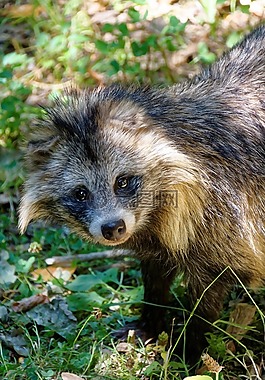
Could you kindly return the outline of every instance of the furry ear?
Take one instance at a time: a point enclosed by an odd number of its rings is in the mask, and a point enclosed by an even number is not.
[[[50,155],[58,143],[59,140],[59,136],[51,136],[46,138],[40,139],[32,139],[28,144],[26,156],[27,156],[27,165],[33,169],[36,168],[39,164],[43,163]]]
[[[46,139],[40,140],[33,140],[28,143],[28,153],[31,154],[36,154],[40,153],[44,154],[47,153],[53,149],[57,143],[59,139],[59,136],[52,136]]]
[[[125,129],[135,129],[140,130],[138,129],[146,128],[146,117],[141,109],[137,106],[126,100],[121,104],[120,102],[116,107],[112,105],[112,108],[109,113],[109,119],[115,122],[115,123],[122,124]]]

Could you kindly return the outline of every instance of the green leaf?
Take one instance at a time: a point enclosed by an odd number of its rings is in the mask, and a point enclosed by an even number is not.
[[[84,75],[86,74],[89,63],[89,57],[87,56],[83,56],[85,57],[81,57],[76,63],[76,65],[77,71]]]
[[[132,2],[138,5],[145,5],[146,4],[146,0],[132,0]]]
[[[16,275],[15,277],[15,267],[14,265],[10,265],[7,261],[9,258],[9,253],[6,251],[1,251],[0,254],[0,284],[4,285],[8,285],[13,283],[16,281],[17,277]]]
[[[6,69],[1,72],[0,73],[0,78],[11,79],[13,75],[13,74],[12,70]]]
[[[116,60],[112,60],[110,63],[114,70],[113,69],[113,74],[119,73],[117,72],[120,70],[120,66],[118,62]]]
[[[3,64],[4,66],[11,65],[19,65],[24,64],[26,63],[28,58],[26,54],[20,54],[15,52],[11,52],[13,53],[6,54],[3,59]]]
[[[38,47],[42,47],[45,48],[45,47],[49,42],[51,38],[51,35],[47,33],[43,32],[39,33],[36,37],[36,44]]]
[[[95,274],[81,275],[76,278],[73,282],[67,285],[67,288],[72,291],[82,292],[84,291],[88,291],[90,290],[97,285],[111,282],[114,283],[119,284],[118,276],[118,272],[117,268],[111,268],[103,272],[96,272]]]
[[[131,44],[132,50],[135,57],[141,56],[145,55],[148,51],[149,48],[147,44],[141,44],[135,41],[134,40]]]
[[[109,49],[109,44],[101,40],[96,40],[95,43],[96,48],[101,52],[105,54],[106,53],[108,53]]]
[[[57,52],[62,51],[65,49],[66,49],[67,44],[67,40],[65,36],[63,35],[59,35],[54,37],[50,40],[50,41],[47,47],[48,50],[53,53],[57,51]]]
[[[29,273],[30,270],[32,266],[35,261],[35,257],[33,256],[28,259],[29,260],[19,259],[16,265],[16,268],[17,272],[26,274]]]
[[[91,354],[87,352],[81,352],[79,351],[77,356],[72,358],[70,362],[74,369],[75,368],[86,368],[87,366],[87,365],[91,359]]]
[[[228,37],[226,42],[226,46],[229,48],[232,48],[241,38],[241,37],[240,33],[236,32],[232,32]]]
[[[130,18],[131,18],[133,22],[137,22],[140,21],[140,13],[134,8],[132,7],[128,9],[128,14]]]
[[[105,300],[105,298],[101,297],[98,293],[94,292],[84,293],[79,292],[69,295],[67,298],[68,305],[70,310],[73,311],[90,311],[95,307],[100,307],[103,303]]]
[[[15,112],[16,108],[16,103],[20,100],[16,97],[11,95],[9,96],[8,96],[1,101],[1,106],[2,110],[3,110],[10,112]]]
[[[169,365],[170,369],[176,370],[185,369],[186,369],[186,367],[185,363],[181,362],[175,362],[171,361],[170,363],[169,361]]]
[[[55,375],[54,371],[50,369],[46,371],[40,370],[40,372],[44,379],[47,378],[47,379],[50,378]]]
[[[170,36],[166,37],[165,38],[165,43],[167,47],[168,50],[171,51],[176,51],[177,49],[177,48],[173,43],[173,38]]]
[[[250,13],[249,8],[250,10],[250,5],[240,5],[240,11],[241,9],[242,13],[249,14]]]
[[[88,37],[82,34],[74,33],[69,36],[69,42],[79,44],[77,43],[81,44],[79,43],[85,43],[88,39]]]
[[[116,29],[116,25],[111,24],[107,23],[103,25],[102,28],[102,32],[105,33],[109,33],[107,32],[111,33]]]
[[[208,46],[204,42],[200,42],[198,45],[198,55],[200,60],[204,63],[205,63],[209,64],[214,62],[216,58],[216,55],[208,50]]]
[[[119,284],[118,275],[118,269],[116,268],[111,268],[103,272],[96,272],[97,278],[100,278],[102,282],[107,283],[112,283]]]
[[[55,60],[53,59],[46,59],[48,60],[44,60],[42,63],[43,68],[47,69],[52,68],[55,66]]]
[[[67,285],[67,288],[72,291],[76,291],[78,292],[83,291],[87,291],[91,289],[95,286],[102,283],[103,282],[99,276],[95,276],[94,274],[90,274],[86,275],[81,275],[76,278],[73,282]]]
[[[169,22],[172,27],[176,27],[180,24],[180,20],[175,16],[171,16]]]
[[[144,374],[144,375],[149,376],[155,373],[155,372],[158,373],[161,371],[161,366],[159,362],[155,361],[154,361],[145,369]]]
[[[153,47],[153,48],[157,47],[157,36],[155,35],[150,35],[146,40],[144,44],[145,44],[149,47]]]
[[[125,41],[122,36],[119,36],[117,40],[112,42],[111,42],[109,46],[112,48],[110,49],[116,49],[114,50],[120,49],[124,49],[125,43]]]
[[[129,34],[129,32],[126,24],[124,23],[122,23],[118,25],[118,28],[120,32],[121,32],[123,36],[128,36]]]

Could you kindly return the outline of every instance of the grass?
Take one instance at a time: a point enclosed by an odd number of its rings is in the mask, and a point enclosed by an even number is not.
[[[156,344],[143,345],[136,344],[134,336],[127,343],[119,344],[111,335],[112,331],[139,317],[141,303],[143,292],[138,262],[128,258],[123,264],[123,272],[114,266],[111,260],[101,260],[79,264],[73,263],[71,267],[61,267],[61,272],[75,274],[64,277],[57,276],[52,270],[47,278],[43,279],[44,272],[36,272],[36,267],[44,268],[44,258],[65,254],[86,253],[96,248],[85,244],[75,237],[58,228],[44,228],[40,226],[32,226],[25,237],[9,233],[16,228],[16,220],[2,217],[1,256],[1,269],[0,273],[2,303],[0,309],[0,338],[1,342],[0,357],[0,378],[11,380],[20,379],[59,379],[59,374],[63,372],[75,373],[87,379],[177,379],[192,372],[182,359],[176,356],[175,351],[178,336],[185,334],[185,327],[196,312],[196,305],[191,315],[186,314],[186,325],[175,326],[174,339],[164,334]],[[224,368],[218,378],[236,378],[233,374],[246,374],[258,365],[262,355],[262,337],[264,330],[264,315],[258,307],[264,300],[264,293],[254,294],[257,301],[244,289],[234,291],[222,316],[214,325],[214,332],[208,334],[208,353],[217,360]],[[244,340],[238,339],[227,331],[227,326],[232,324],[229,318],[231,307],[240,302],[245,304],[247,297],[257,311],[255,317],[246,328]],[[176,321],[184,323],[182,315],[185,311],[185,290],[182,284],[182,278],[177,278],[173,290],[172,314]],[[26,299],[41,296],[50,296],[38,304],[38,298],[31,303],[28,311]],[[15,309],[21,303],[23,309]]]
[[[0,53],[0,83],[2,87],[0,125],[0,379],[7,380],[60,380],[64,371],[75,374],[85,379],[179,379],[194,372],[181,357],[177,357],[175,345],[180,335],[185,336],[185,327],[196,311],[188,314],[185,308],[186,298],[182,278],[177,278],[172,289],[171,321],[175,325],[171,335],[162,334],[157,343],[145,345],[136,342],[133,334],[127,342],[120,344],[111,336],[114,330],[139,317],[143,293],[139,264],[135,258],[101,259],[49,266],[46,271],[45,259],[57,256],[84,254],[102,249],[88,244],[57,226],[32,225],[23,237],[18,234],[16,213],[22,184],[25,177],[21,148],[33,119],[43,111],[36,104],[45,105],[49,100],[50,93],[60,92],[64,85],[73,81],[82,87],[119,81],[147,82],[166,85],[182,79],[197,71],[199,66],[213,62],[227,44],[230,48],[250,25],[261,21],[251,11],[251,6],[232,1],[229,5],[222,1],[201,1],[201,13],[196,17],[196,5],[182,9],[190,18],[177,19],[177,5],[170,5],[170,11],[160,12],[144,0],[125,2],[118,0],[111,2],[91,1],[89,9],[82,1],[74,0],[58,3],[34,0],[25,5],[18,1],[8,3],[0,12],[0,22],[7,35]],[[207,352],[225,368],[216,374],[210,366],[200,366],[200,375],[205,373],[216,379],[231,379],[260,377],[264,349],[264,315],[261,310],[264,303],[264,290],[252,295],[245,288],[237,288],[232,293],[219,320],[215,322],[213,332],[207,335],[208,345]],[[242,303],[242,313],[250,316],[248,321],[244,320],[244,338],[237,333],[242,317],[232,322],[228,315]],[[233,11],[247,19],[243,29],[233,27]],[[229,17],[232,21],[225,30],[221,27]],[[197,38],[195,50],[193,38]]]

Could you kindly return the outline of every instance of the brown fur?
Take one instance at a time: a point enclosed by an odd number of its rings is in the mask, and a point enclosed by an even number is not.
[[[230,267],[246,285],[261,286],[265,278],[265,71],[265,27],[260,27],[208,69],[189,82],[166,89],[109,87],[68,94],[67,99],[57,99],[53,108],[47,110],[47,118],[39,122],[30,141],[27,156],[29,173],[20,207],[20,231],[24,231],[31,220],[40,218],[65,224],[85,239],[113,246],[119,245],[133,249],[141,260],[145,292],[144,298],[147,303],[166,305],[170,286],[176,274],[183,272],[188,288],[191,306],[225,268]],[[213,322],[218,317],[225,294],[238,280],[228,269],[207,291],[199,305],[198,312],[203,318]],[[164,309],[145,303],[140,327],[149,336],[155,336],[164,329]],[[207,324],[195,319],[189,330],[188,348],[191,356],[201,345],[203,332],[207,330]],[[177,192],[177,205],[158,202],[168,192]],[[127,185],[119,187],[121,177],[126,177]],[[85,200],[80,201],[80,189],[85,192]],[[111,226],[111,239],[106,233]],[[124,224],[112,228],[117,221]]]

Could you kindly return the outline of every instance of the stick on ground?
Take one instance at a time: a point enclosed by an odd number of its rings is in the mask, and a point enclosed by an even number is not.
[[[70,263],[74,261],[89,261],[99,259],[114,258],[127,257],[131,257],[133,256],[133,252],[129,250],[107,250],[98,252],[93,252],[86,254],[82,254],[63,256],[55,256],[51,258],[46,259],[45,261],[47,265],[64,264],[62,263],[66,264]]]

